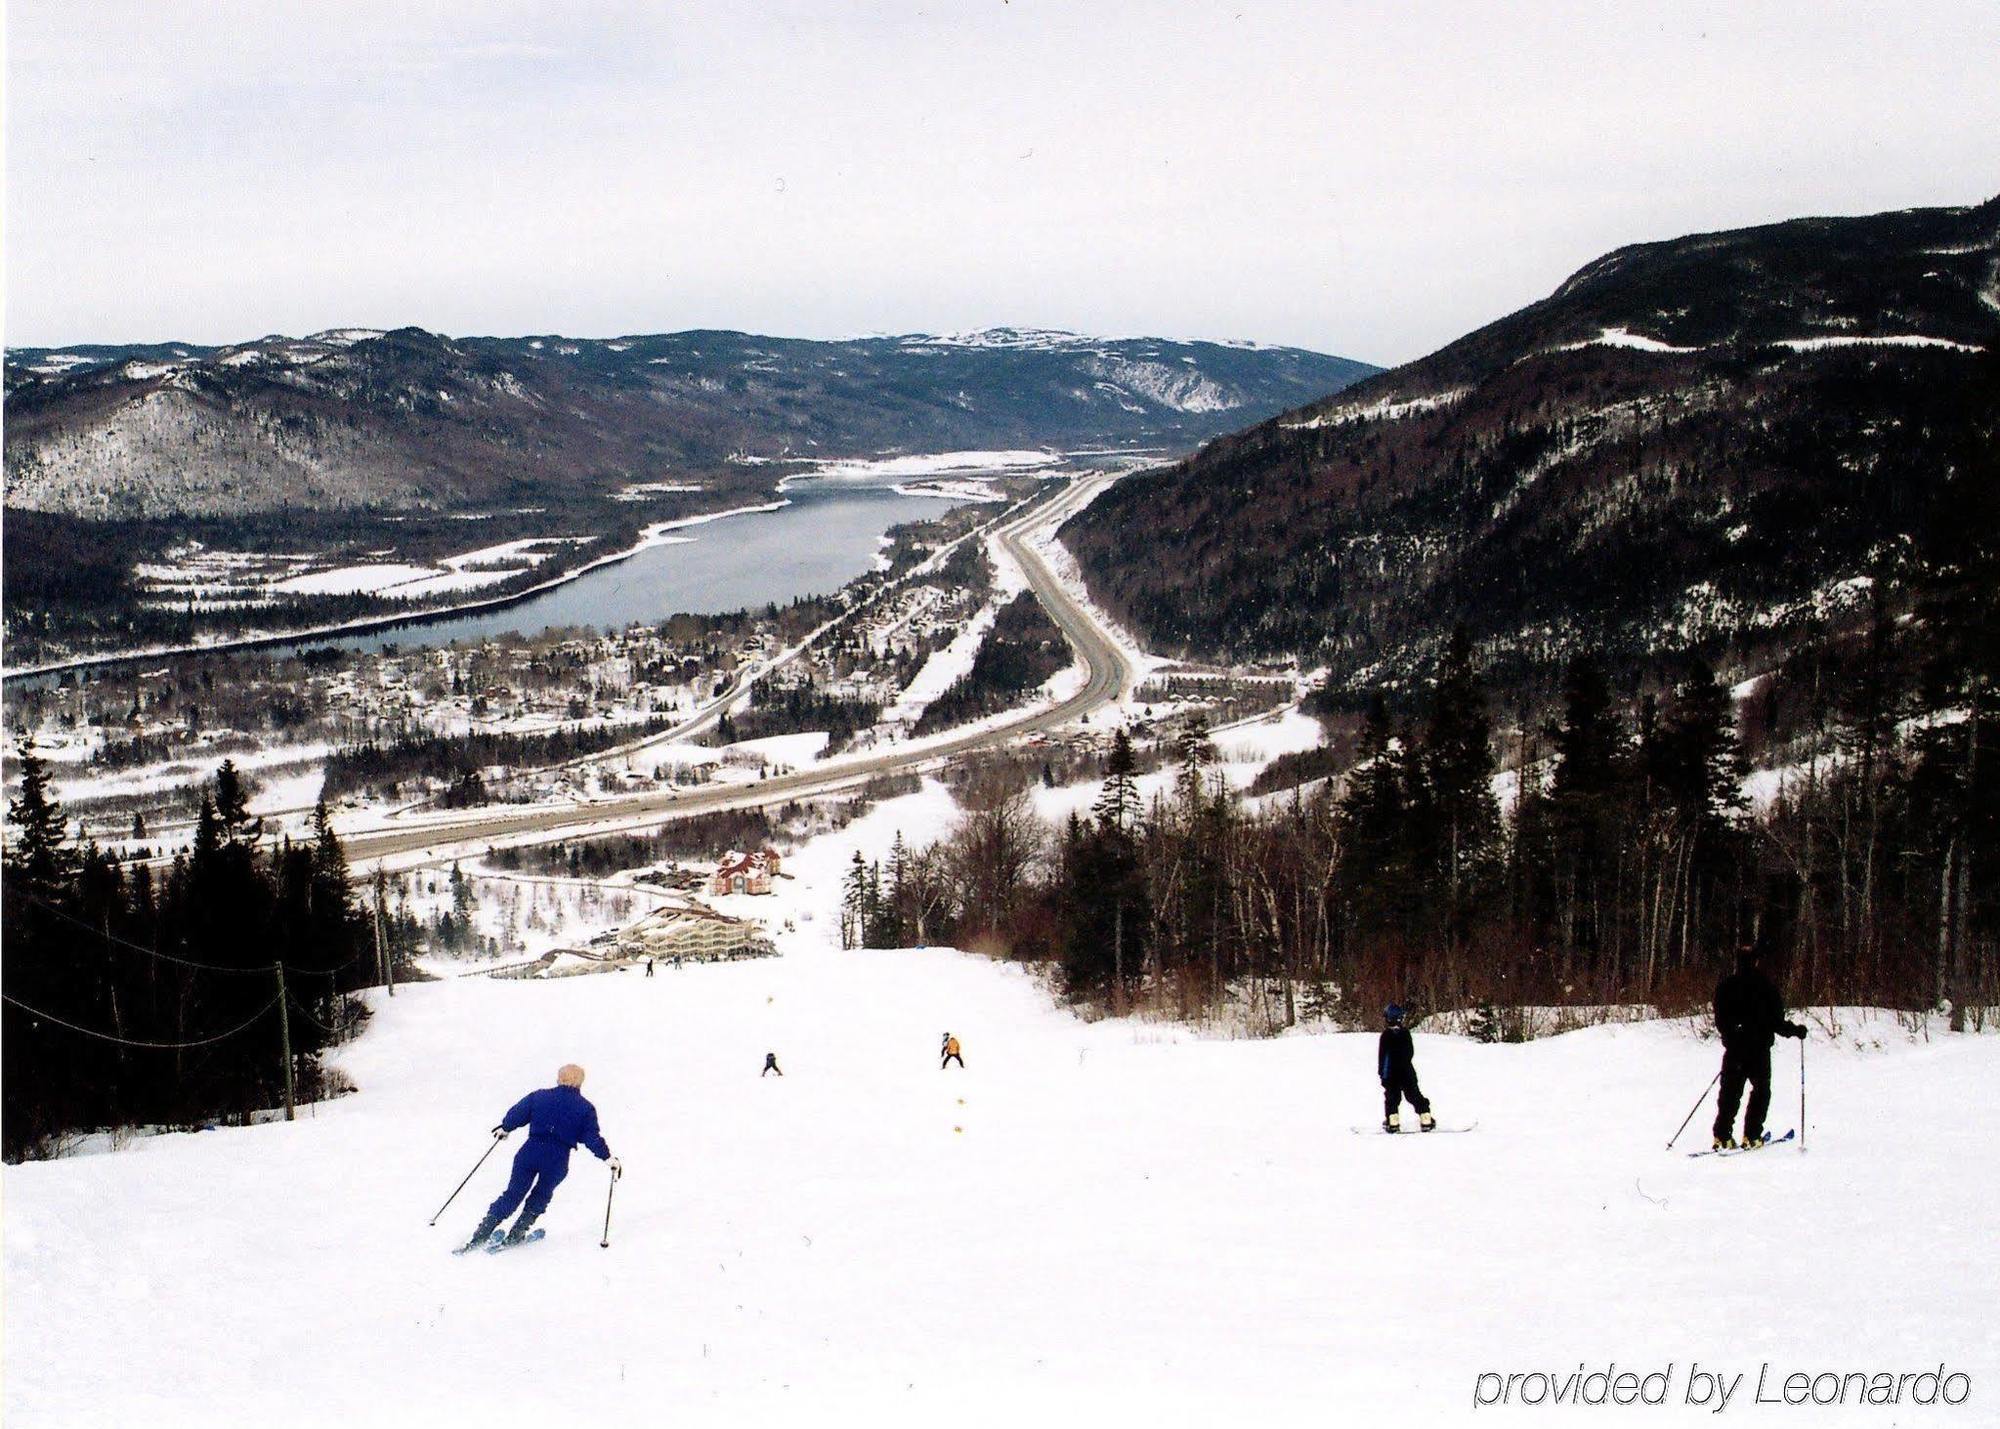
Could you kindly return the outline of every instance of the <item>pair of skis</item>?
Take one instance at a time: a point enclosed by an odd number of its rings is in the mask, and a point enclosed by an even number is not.
[[[496,1254],[511,1248],[532,1244],[544,1238],[547,1230],[535,1227],[519,1240],[509,1240],[506,1232],[496,1229],[483,1244],[468,1244],[452,1253],[462,1255],[481,1249],[490,1254]]]
[[[1737,1145],[1725,1147],[1713,1147],[1688,1153],[1691,1158],[1714,1156],[1733,1156],[1764,1149],[1793,1141],[1796,1135],[1796,1130],[1789,1130],[1782,1135],[1770,1138],[1755,1145]]]

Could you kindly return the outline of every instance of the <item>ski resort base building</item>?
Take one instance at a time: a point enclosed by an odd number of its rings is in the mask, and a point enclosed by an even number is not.
[[[618,933],[616,951],[626,958],[651,959],[658,961],[714,961],[774,955],[777,949],[760,925],[696,905],[661,908]]]

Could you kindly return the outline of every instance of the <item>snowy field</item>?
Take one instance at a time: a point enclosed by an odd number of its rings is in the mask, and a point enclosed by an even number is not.
[[[1063,459],[1058,453],[1041,450],[1000,450],[908,454],[871,458],[847,458],[817,462],[805,471],[789,474],[779,482],[780,491],[806,480],[868,482],[1038,471],[1060,465]]]
[[[1814,1028],[1810,1150],[1691,1160],[1662,1147],[1715,1065],[1715,1048],[1678,1024],[1603,1027],[1515,1047],[1418,1034],[1419,1070],[1445,1124],[1479,1123],[1462,1137],[1351,1135],[1379,1119],[1371,1035],[1211,1041],[1165,1024],[1076,1020],[1021,970],[944,949],[841,953],[834,945],[833,892],[848,854],[937,826],[948,805],[934,784],[802,849],[779,898],[728,901],[769,915],[818,909],[769,961],[527,983],[466,980],[402,988],[340,1062],[361,1090],[287,1124],[146,1139],[126,1151],[6,1170],[6,1424],[807,1424],[1232,1423],[1271,1410],[1422,1425],[1527,1420],[1541,1410],[1472,1408],[1478,1373],[1673,1366],[1678,1398],[1690,1363],[1749,1374],[1729,1422],[1918,1423],[1909,1409],[1833,1412],[1748,1404],[1757,1370],[1965,1370],[1975,1397],[1938,1423],[1992,1423],[1999,1363],[1987,1137],[1939,1135],[1940,1114],[1973,1126],[2000,1077],[2000,1038],[1913,1039],[1889,1019]],[[535,1246],[497,1257],[448,1255],[504,1181],[507,1146],[432,1229],[425,1222],[480,1153],[505,1106],[571,1058],[585,1064],[611,1147],[624,1160],[608,1249],[599,1249],[608,1177],[581,1152]],[[1774,1128],[1796,1125],[1796,1056],[1781,1044]],[[967,1070],[938,1071],[935,1047],[947,1028],[963,1040]],[[757,1076],[769,1049],[787,1076]]]

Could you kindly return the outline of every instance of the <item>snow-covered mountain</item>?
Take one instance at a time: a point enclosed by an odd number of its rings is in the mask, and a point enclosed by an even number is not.
[[[1805,220],[1623,248],[1589,264],[1546,298],[1419,360],[1222,439],[1175,466],[1123,482],[1063,532],[1102,601],[1168,651],[1301,656],[1332,668],[1334,690],[1354,698],[1422,672],[1455,622],[1465,622],[1503,670],[1532,684],[1583,644],[1637,667],[1664,654],[1699,652],[1756,670],[1800,658],[1867,618],[1876,581],[1892,586],[1892,615],[1975,569],[2000,528],[2000,198],[1975,207]]]
[[[608,339],[446,337],[411,327],[390,332],[349,327],[298,338],[275,335],[217,348],[181,343],[12,350],[7,355],[7,505],[95,519],[225,516],[300,509],[442,509],[502,501],[590,498],[632,483],[722,471],[734,458],[865,457],[945,450],[1101,446],[1185,450],[1205,438],[1370,374],[1373,367],[1304,350],[1004,329],[946,336],[904,335],[819,343],[712,330]]]

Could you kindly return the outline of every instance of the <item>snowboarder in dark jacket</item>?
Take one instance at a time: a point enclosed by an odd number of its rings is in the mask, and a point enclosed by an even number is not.
[[[1378,1040],[1377,1068],[1385,1099],[1384,1131],[1394,1133],[1400,1131],[1400,1106],[1405,1095],[1418,1114],[1422,1132],[1431,1132],[1435,1126],[1430,1103],[1421,1091],[1413,1064],[1414,1050],[1412,1037],[1404,1022],[1404,1009],[1393,1003],[1384,1009],[1385,1027]]]
[[[1758,949],[1747,944],[1740,950],[1734,971],[1718,981],[1713,1008],[1716,1026],[1724,1048],[1717,1113],[1713,1128],[1714,1146],[1722,1150],[1737,1145],[1732,1135],[1738,1106],[1747,1081],[1751,1092],[1744,1113],[1743,1146],[1762,1146],[1768,1139],[1764,1123],[1770,1100],[1770,1052],[1777,1034],[1804,1039],[1808,1029],[1786,1018],[1783,1000],[1775,984],[1760,970]]]
[[[585,1069],[570,1063],[559,1070],[557,1085],[530,1093],[510,1108],[492,1134],[499,1140],[525,1125],[529,1137],[515,1156],[510,1180],[463,1249],[470,1250],[488,1241],[499,1224],[525,1200],[525,1208],[506,1236],[508,1244],[518,1244],[546,1209],[555,1189],[567,1175],[570,1152],[580,1144],[609,1164],[615,1179],[623,1171],[600,1133],[597,1110],[581,1093]]]

